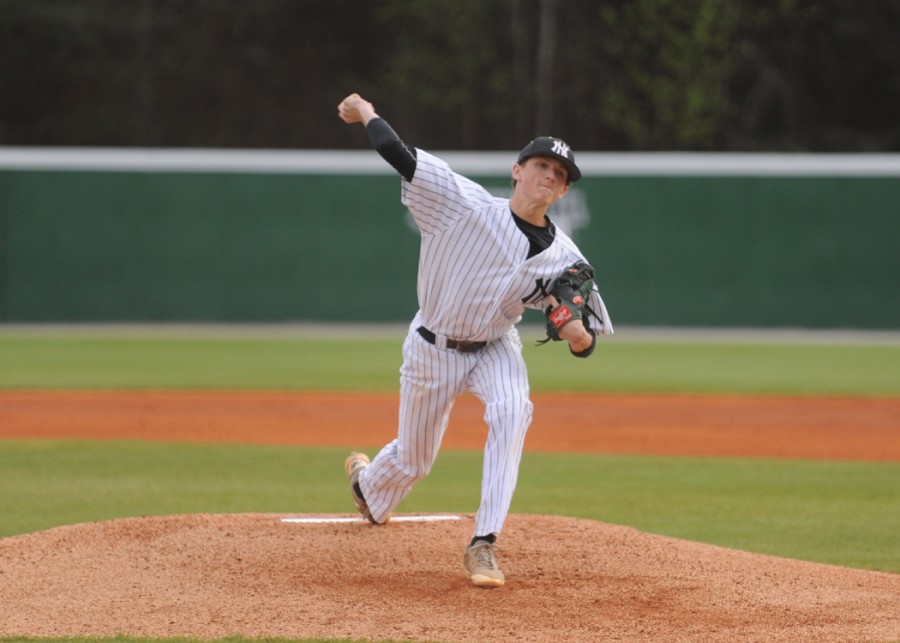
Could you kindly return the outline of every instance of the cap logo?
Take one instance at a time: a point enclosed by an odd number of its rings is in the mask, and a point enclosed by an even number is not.
[[[557,139],[553,140],[552,152],[556,153],[568,159],[570,149],[569,145]]]

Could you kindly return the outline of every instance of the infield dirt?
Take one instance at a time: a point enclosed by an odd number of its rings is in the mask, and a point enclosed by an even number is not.
[[[311,525],[284,524],[280,516],[243,514],[134,518],[69,526],[0,540],[0,635],[65,636],[171,636],[334,637],[452,642],[473,641],[899,641],[900,633],[900,575],[857,570],[747,553],[642,533],[629,528],[563,517],[511,515],[497,552],[509,583],[496,591],[471,588],[461,572],[462,547],[472,531],[471,515],[451,523],[397,523],[378,528],[363,523]],[[525,448],[537,451],[680,454],[900,461],[900,399],[589,395],[535,395],[536,417]],[[0,438],[142,439],[363,446],[380,444],[393,438],[396,408],[395,395],[217,392],[50,392],[0,391]],[[481,449],[484,433],[480,403],[463,397],[454,412],[444,447]]]
[[[785,397],[781,396],[573,394],[532,394],[535,405],[534,420],[526,440],[526,450],[538,451],[771,457],[900,461],[900,398],[856,397]],[[8,391],[0,391],[0,438],[146,439],[150,440],[348,446],[384,445],[396,435],[397,394],[216,391]],[[482,449],[485,433],[482,405],[473,396],[461,396],[454,407],[443,447],[447,448]]]

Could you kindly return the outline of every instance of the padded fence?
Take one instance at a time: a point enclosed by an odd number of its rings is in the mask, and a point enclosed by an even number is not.
[[[406,321],[414,314],[418,237],[399,201],[400,179],[382,166],[373,152],[339,154],[307,152],[278,156],[274,165],[236,152],[215,154],[234,163],[202,162],[178,152],[129,164],[132,155],[93,151],[7,150],[0,152],[0,322],[167,321],[268,322],[333,320],[351,322]],[[846,156],[823,171],[814,163],[787,164],[788,171],[714,155],[667,157],[661,166],[651,155],[579,155],[585,176],[552,214],[559,225],[570,232],[596,268],[601,289],[616,324],[659,326],[728,326],[891,329],[900,328],[900,160],[890,156],[867,171]],[[451,164],[500,195],[509,191],[509,169],[515,154],[462,155],[450,154]],[[700,158],[705,171],[691,167]]]

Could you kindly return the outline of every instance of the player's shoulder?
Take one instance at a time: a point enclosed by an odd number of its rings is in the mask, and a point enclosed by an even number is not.
[[[484,206],[493,203],[494,198],[486,188],[477,182],[457,172],[445,161],[439,157],[426,151],[417,148],[417,166],[414,184],[418,178],[420,184],[428,184],[434,188],[438,188],[449,198],[459,201],[465,201],[478,206]]]
[[[554,224],[555,229],[554,238],[555,243],[562,249],[567,256],[577,259],[583,259],[583,256],[580,250],[571,237],[561,228],[558,225]]]
[[[451,175],[464,178],[453,169],[448,162],[432,153],[416,147],[417,167],[422,166],[427,172],[437,175]]]

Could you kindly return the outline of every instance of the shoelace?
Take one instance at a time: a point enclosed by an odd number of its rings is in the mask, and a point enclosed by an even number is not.
[[[498,569],[493,553],[492,547],[487,546],[483,546],[477,548],[474,552],[474,557],[478,566],[485,567],[491,569]]]

